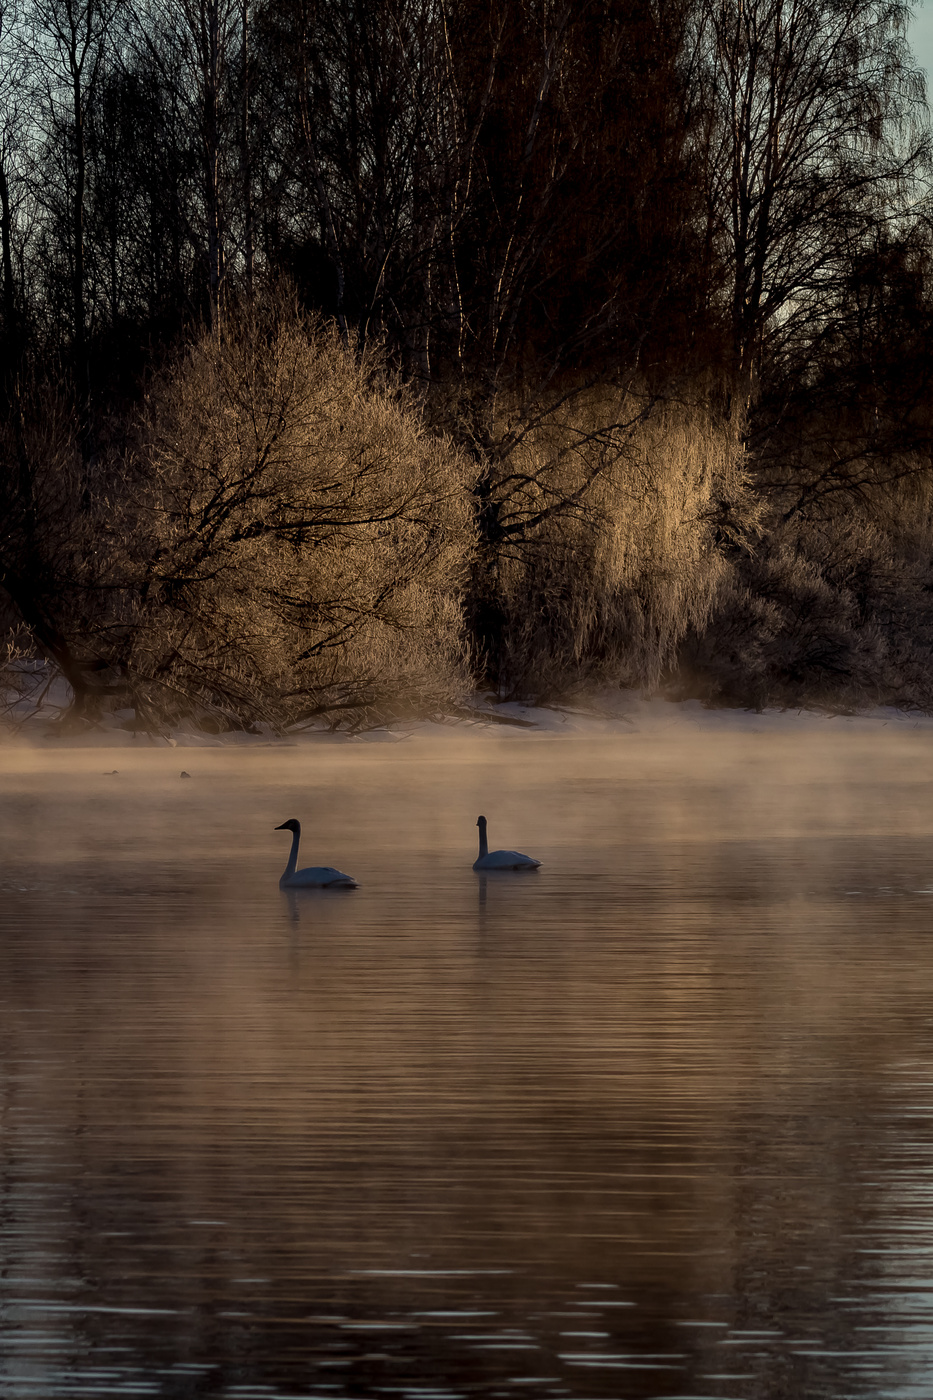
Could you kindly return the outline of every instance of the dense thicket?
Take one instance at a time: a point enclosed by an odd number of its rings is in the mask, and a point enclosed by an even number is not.
[[[933,443],[928,135],[922,85],[905,40],[906,7],[878,0],[156,0],[0,0],[0,615],[9,655],[39,654],[70,682],[77,714],[129,703],[151,724],[188,708],[241,722],[441,700],[472,681],[506,694],[551,695],[586,683],[671,684],[735,702],[891,699],[928,706],[933,698]]]

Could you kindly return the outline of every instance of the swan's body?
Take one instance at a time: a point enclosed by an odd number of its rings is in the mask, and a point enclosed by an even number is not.
[[[300,870],[296,869],[300,837],[300,824],[297,820],[291,819],[275,829],[292,831],[292,843],[287,866],[279,882],[280,888],[285,889],[333,887],[337,888],[357,888],[357,882],[351,877],[332,867],[310,867]]]
[[[524,854],[507,850],[488,851],[487,836],[487,822],[485,816],[479,816],[477,823],[479,830],[479,855],[472,868],[478,871],[503,870],[531,870],[539,868],[541,862]]]

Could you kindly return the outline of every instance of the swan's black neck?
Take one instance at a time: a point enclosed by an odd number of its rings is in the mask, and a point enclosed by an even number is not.
[[[477,823],[479,830],[479,858],[482,859],[488,854],[487,829],[486,819],[481,817]]]
[[[300,838],[300,825],[296,822],[295,827],[292,833],[292,841],[290,853],[287,865],[282,877],[283,880],[290,878],[296,870]]]

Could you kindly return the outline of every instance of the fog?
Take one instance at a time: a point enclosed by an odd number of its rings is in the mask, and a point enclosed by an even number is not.
[[[277,876],[287,854],[288,836],[268,830],[290,815],[303,822],[302,863],[316,863],[329,853],[339,862],[374,861],[408,881],[421,867],[475,859],[477,813],[489,815],[491,845],[535,846],[553,874],[652,880],[651,864],[677,845],[760,842],[764,863],[775,842],[870,838],[921,840],[928,835],[933,728],[888,729],[878,725],[851,733],[827,730],[721,733],[647,730],[607,737],[485,732],[434,739],[417,735],[389,743],[307,741],[300,744],[190,750],[182,748],[66,749],[53,744],[0,746],[5,801],[0,820],[4,879],[41,879],[54,889],[68,873],[103,893],[117,868],[132,889],[160,879],[217,887],[234,878],[226,864],[233,862],[240,888]],[[670,877],[699,877],[672,867]]]
[[[399,741],[212,749],[0,749],[3,931],[0,935],[0,1302],[16,1345],[0,1340],[3,1395],[120,1393],[248,1395],[472,1394],[734,1396],[919,1394],[930,1366],[929,1297],[933,887],[931,730],[840,725],[787,732],[636,731],[592,737],[485,731]],[[303,822],[301,864],[335,864],[361,882],[357,891],[280,893],[291,816]],[[542,860],[540,872],[483,877],[472,872],[478,813],[488,816],[491,847],[512,846]]]

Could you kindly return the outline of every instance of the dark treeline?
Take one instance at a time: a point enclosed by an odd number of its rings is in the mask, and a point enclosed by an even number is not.
[[[593,684],[656,685],[729,703],[933,704],[933,313],[930,143],[922,82],[906,42],[906,6],[874,0],[231,0],[0,0],[0,628],[13,679],[36,657],[72,686],[75,717],[128,706],[149,726],[191,711],[227,724],[439,704],[471,685],[538,699]]]

